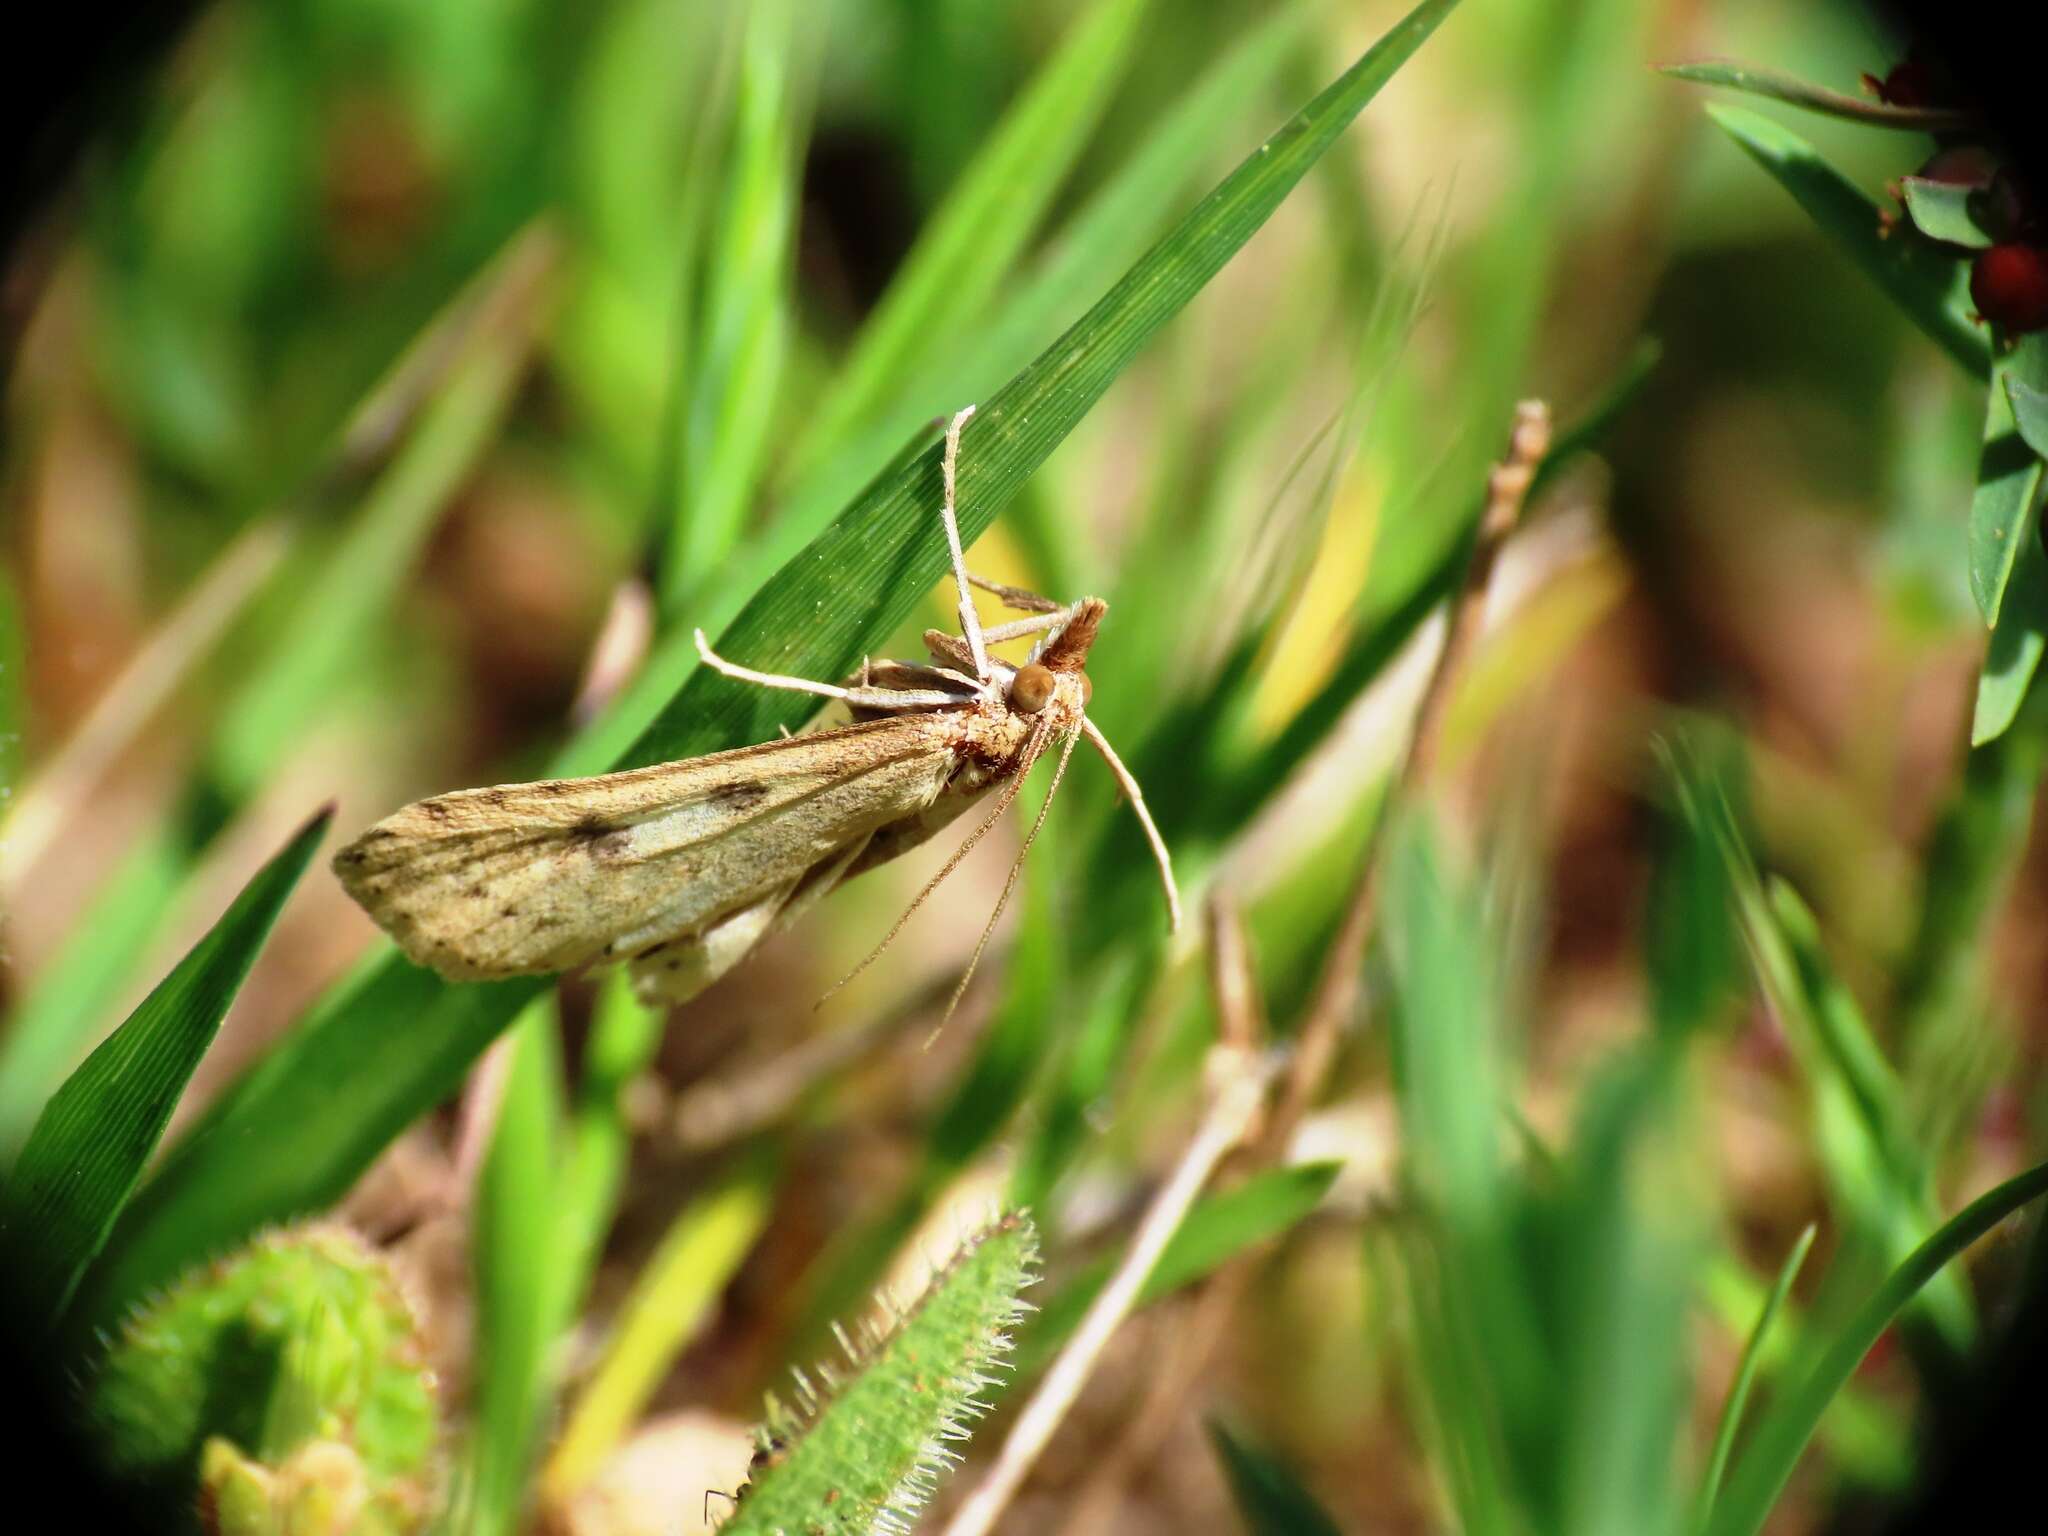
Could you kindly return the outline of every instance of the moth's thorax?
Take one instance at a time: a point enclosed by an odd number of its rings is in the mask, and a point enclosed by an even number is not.
[[[1016,764],[1033,736],[1043,729],[1053,741],[1078,731],[1086,706],[1089,686],[1084,674],[1077,672],[1056,675],[1051,695],[1039,709],[1029,714],[1016,709],[1003,691],[994,689],[967,713],[957,750],[967,760],[999,775]]]

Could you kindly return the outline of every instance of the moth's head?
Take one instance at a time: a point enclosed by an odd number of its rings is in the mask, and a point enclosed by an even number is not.
[[[1035,715],[1058,703],[1076,718],[1086,710],[1093,688],[1083,668],[1107,605],[1101,599],[1087,598],[1078,603],[1071,617],[1033,661],[1018,669],[1009,687],[1009,706],[1020,714]]]

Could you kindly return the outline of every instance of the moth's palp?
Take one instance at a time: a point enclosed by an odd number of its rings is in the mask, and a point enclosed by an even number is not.
[[[938,690],[895,690],[864,686],[851,688],[785,675],[762,672],[727,661],[711,649],[701,627],[694,632],[696,646],[703,662],[723,675],[764,687],[810,694],[843,702],[853,707],[878,710],[906,710],[954,707],[973,702],[970,698]]]
[[[955,579],[962,633],[968,644],[977,678],[986,684],[990,675],[985,643],[972,597],[956,515],[956,481],[961,432],[966,422],[974,415],[976,407],[970,404],[956,413],[948,424],[942,460],[943,503],[942,517]]]
[[[1170,928],[1177,932],[1181,924],[1181,906],[1167,846],[1151,816],[1138,783],[1093,722],[1082,716],[1081,728],[1108,765],[1129,801],[1149,843],[1157,865],[1168,906]]]

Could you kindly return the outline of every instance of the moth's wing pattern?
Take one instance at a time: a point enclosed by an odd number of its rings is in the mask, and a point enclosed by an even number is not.
[[[784,885],[692,932],[645,949],[632,961],[631,972],[635,994],[648,1006],[672,1006],[690,1000],[742,960],[770,933],[789,926],[838,885],[872,839],[862,838],[850,842],[840,852],[810,868],[798,881]]]
[[[930,805],[954,770],[958,717],[918,712],[669,764],[596,777],[462,791],[417,802],[377,824],[336,856],[335,870],[350,893],[414,960],[458,980],[553,972],[610,956],[635,954],[744,910],[868,839],[876,829]]]

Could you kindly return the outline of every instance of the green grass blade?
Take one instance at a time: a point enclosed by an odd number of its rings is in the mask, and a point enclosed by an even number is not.
[[[756,1155],[688,1204],[670,1226],[621,1307],[605,1352],[571,1409],[545,1474],[551,1496],[558,1499],[582,1486],[631,1431],[679,1355],[705,1325],[719,1299],[757,1241],[771,1214],[778,1171],[772,1158]]]
[[[1990,351],[1983,331],[1971,321],[1961,265],[1923,244],[1885,234],[1878,207],[1820,156],[1812,144],[1767,118],[1745,109],[1711,105],[1706,111],[1715,123],[1790,193],[1826,236],[1871,277],[1920,329],[1965,370],[1980,378],[1990,373]]]
[[[533,979],[451,987],[386,952],[247,1075],[174,1152],[116,1232],[103,1275],[88,1279],[95,1306],[111,1306],[256,1229],[336,1199],[397,1131],[448,1096],[471,1060],[545,984]],[[1335,138],[1454,7],[1456,0],[1426,0],[1205,198],[1067,333],[986,404],[970,430],[961,468],[962,532],[971,541],[1091,407],[1148,339],[1185,306],[1260,226]],[[719,649],[734,660],[813,677],[840,676],[908,615],[945,569],[936,451],[927,450],[862,496],[801,556],[774,576],[719,638]],[[618,764],[659,761],[760,741],[801,723],[809,708],[788,695],[744,688],[699,667]],[[269,1149],[261,1160],[240,1155],[248,1144]]]
[[[1821,1347],[1812,1368],[1771,1410],[1737,1467],[1711,1527],[1712,1536],[1752,1536],[1759,1531],[1829,1405],[1888,1326],[1934,1276],[2007,1217],[2048,1191],[2048,1163],[2043,1163],[1999,1185],[1964,1208],[1917,1247]]]
[[[216,731],[213,771],[222,788],[238,799],[258,789],[344,679],[402,586],[452,492],[495,438],[524,363],[526,339],[500,336],[479,348],[424,413],[415,434],[374,489],[347,535],[327,560],[310,601],[297,613],[290,631],[240,690]]]
[[[532,236],[512,247],[454,298],[357,404],[322,461],[324,478],[335,482],[397,430],[430,388],[433,392],[410,435],[372,485],[354,521],[334,549],[320,553],[309,599],[263,664],[239,682],[225,705],[205,768],[187,786],[170,817],[124,858],[93,900],[92,912],[46,969],[23,1002],[0,1050],[0,1148],[13,1146],[56,1080],[134,974],[202,853],[303,737],[305,729],[349,675],[359,650],[390,605],[429,525],[485,446],[510,392],[510,357],[523,343],[506,334],[508,315],[520,312],[547,247]]]
[[[722,561],[741,531],[764,469],[791,325],[789,288],[796,215],[800,91],[792,78],[794,10],[787,0],[766,0],[745,9],[739,77],[734,97],[721,200],[712,211],[700,306],[690,321],[689,375],[681,412],[672,530],[661,560],[661,589],[666,605],[672,607]]]
[[[5,1245],[19,1267],[16,1279],[47,1322],[60,1315],[134,1189],[180,1097],[328,825],[332,809],[318,814],[254,877],[215,926],[51,1098],[23,1148],[5,1191]]]
[[[918,371],[920,363],[970,328],[1009,275],[1105,109],[1131,55],[1150,0],[1097,0],[1008,111],[925,229],[862,331],[832,388],[819,403],[795,454],[800,474],[831,455],[851,428],[861,425]]]
[[[1710,1456],[1700,1489],[1695,1527],[1703,1533],[1709,1527],[1719,1489],[1771,1331],[1817,1235],[1818,1227],[1810,1222],[1800,1234],[1760,1309],[1743,1348],[1720,1415]]]
[[[74,930],[39,971],[9,1017],[0,1042],[0,1164],[12,1158],[52,1092],[90,1042],[90,1033],[110,1018],[133,971],[154,938],[189,869],[186,846],[174,825],[152,828],[119,860],[110,876],[80,914]]]
[[[549,1394],[554,1345],[566,1318],[560,1309],[552,1226],[559,1160],[561,1071],[555,1010],[546,997],[527,1010],[506,1039],[507,1058],[497,1118],[478,1179],[471,1255],[476,1302],[474,1353],[477,1377],[458,1488],[460,1528],[473,1536],[501,1536],[518,1525]]]
[[[1872,126],[1927,133],[1953,132],[1971,127],[1972,119],[1968,113],[1949,109],[1905,107],[1836,92],[1783,73],[1725,60],[1703,60],[1660,67],[1663,75],[1696,84],[1727,87],[1807,110]]]
[[[1312,12],[1326,0],[1303,0],[1260,23],[1198,81],[1148,135],[1143,145],[1065,227],[1045,259],[992,312],[937,344],[942,347],[890,404],[869,413],[869,422],[842,435],[841,443],[796,483],[773,523],[746,553],[736,582],[745,592],[794,555],[876,470],[962,399],[975,399],[1015,372],[1141,253],[1162,228],[1167,213],[1287,58]],[[729,620],[712,599],[717,623]]]
[[[1222,1465],[1244,1527],[1255,1536],[1340,1536],[1340,1528],[1289,1467],[1275,1457],[1231,1434],[1222,1424],[1212,1421],[1209,1426],[1210,1438]]]

